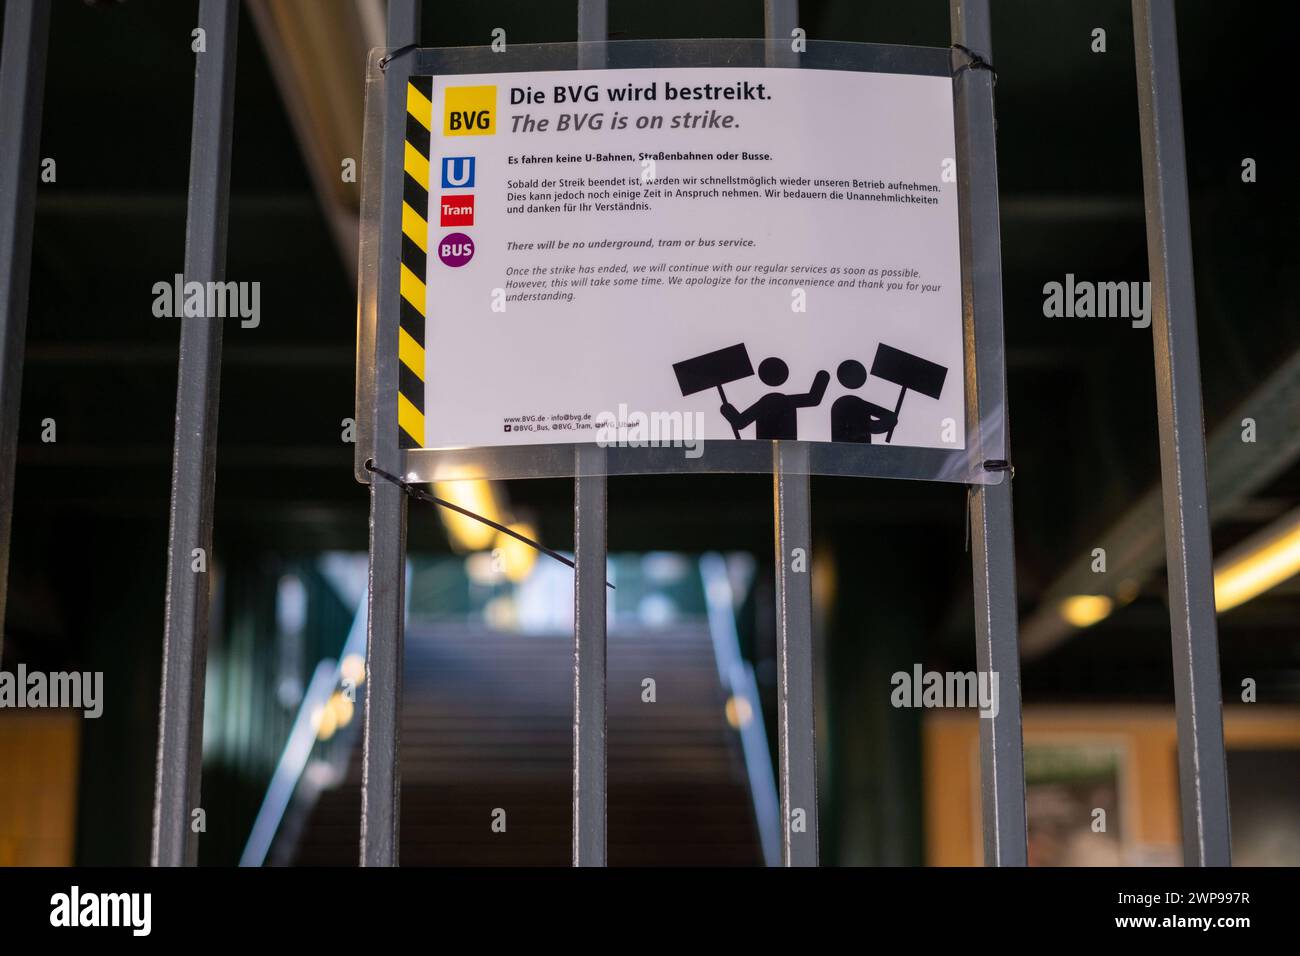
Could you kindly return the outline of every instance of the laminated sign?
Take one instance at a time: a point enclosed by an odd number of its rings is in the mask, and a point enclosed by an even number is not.
[[[406,81],[398,419],[405,448],[450,449],[578,443],[631,446],[783,439],[959,452],[967,446],[964,353],[952,77],[814,69],[708,67],[413,76]]]

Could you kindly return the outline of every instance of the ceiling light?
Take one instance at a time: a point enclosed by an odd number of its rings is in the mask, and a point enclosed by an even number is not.
[[[1114,602],[1109,596],[1092,594],[1094,595],[1073,595],[1062,600],[1058,609],[1063,620],[1077,628],[1084,628],[1094,625],[1108,616],[1114,608]]]
[[[1248,601],[1300,572],[1300,509],[1296,509],[1230,551],[1216,563],[1214,582],[1216,607],[1219,614]]]
[[[483,517],[500,524],[505,524],[500,497],[495,486],[490,482],[480,479],[440,481],[433,483],[433,492],[436,496]],[[499,532],[482,522],[442,507],[439,512],[453,549],[459,552],[480,551],[490,547]]]

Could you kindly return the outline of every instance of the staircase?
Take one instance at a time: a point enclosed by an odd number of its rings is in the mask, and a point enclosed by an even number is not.
[[[458,619],[413,624],[407,629],[402,744],[401,864],[405,865],[569,865],[571,856],[572,636],[508,633]],[[608,857],[611,865],[760,865],[762,859],[738,736],[725,719],[725,702],[705,618],[691,618],[664,629],[610,630],[608,641]],[[344,784],[321,794],[292,856],[296,865],[355,865],[358,856],[361,764],[360,746],[353,751]],[[642,702],[642,679],[654,678],[656,702]],[[493,832],[494,810],[505,810],[505,832]]]

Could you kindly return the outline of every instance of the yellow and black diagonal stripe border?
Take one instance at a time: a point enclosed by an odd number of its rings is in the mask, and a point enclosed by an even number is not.
[[[430,160],[432,117],[432,76],[416,76],[408,80],[404,157],[400,299],[398,415],[400,447],[421,448],[424,444],[426,285],[430,198]]]

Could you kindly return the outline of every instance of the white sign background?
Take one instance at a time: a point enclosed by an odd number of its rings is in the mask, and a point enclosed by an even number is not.
[[[848,391],[835,378],[839,362],[855,358],[868,369],[881,341],[948,368],[939,400],[909,391],[891,444],[964,449],[964,387],[957,187],[942,174],[955,161],[952,84],[948,77],[792,69],[693,68],[458,75],[433,77],[426,343],[426,448],[442,448],[594,441],[596,417],[621,412],[702,412],[705,440],[734,440],[715,388],[683,398],[672,368],[675,362],[744,342],[755,368],[769,355],[784,359],[791,374],[779,392],[806,393],[820,369],[831,375],[821,404],[798,411],[798,439],[830,441],[830,405]],[[820,199],[674,198],[675,186],[643,185],[665,190],[648,211],[507,214],[508,180],[642,177],[642,153],[770,153],[771,161],[656,161],[655,176],[783,176],[934,184],[937,204]],[[916,269],[936,293],[805,286],[806,312],[792,311],[792,286],[677,286],[578,288],[573,301],[509,302],[504,312],[492,310],[494,291],[506,287],[506,267],[719,262]],[[496,85],[494,134],[443,136],[446,88]],[[651,239],[753,239],[751,248],[570,249],[510,253],[506,244]],[[664,80],[678,86],[766,84],[768,100],[664,101]],[[473,226],[439,226],[439,199],[443,194],[475,196]],[[440,190],[442,157],[475,157],[475,187]],[[588,430],[504,429],[507,419],[592,415]],[[464,267],[449,267],[438,258],[438,242],[457,231],[472,237],[476,253]],[[669,129],[672,116],[713,110],[736,118],[732,129]],[[511,164],[507,157],[631,153],[636,161]],[[771,390],[755,376],[725,385],[728,400],[742,411]],[[900,387],[871,376],[855,394],[892,411]],[[554,132],[561,113],[604,113],[603,129]],[[597,84],[601,101],[554,104],[553,87]],[[605,90],[659,83],[657,101],[610,102]],[[512,132],[512,117],[523,114],[552,120],[546,132]],[[509,105],[511,87],[545,91],[544,104]],[[663,129],[635,129],[641,115],[664,116]],[[630,117],[627,129],[609,128],[615,112]]]

